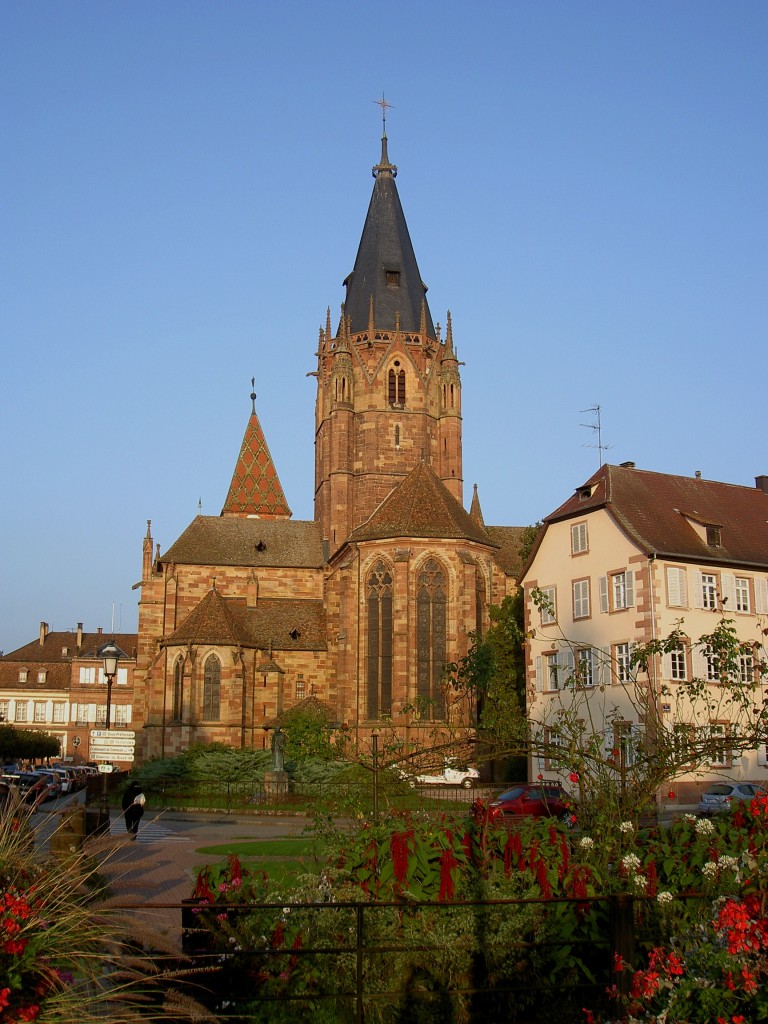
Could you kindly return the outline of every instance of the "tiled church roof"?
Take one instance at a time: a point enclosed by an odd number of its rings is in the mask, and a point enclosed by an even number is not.
[[[214,517],[198,516],[161,557],[161,562],[177,564],[296,568],[320,568],[323,563],[323,548],[319,525],[312,521],[270,520],[233,517]]]
[[[271,457],[255,408],[255,394],[251,393],[253,407],[247,426],[227,497],[222,510],[222,516],[256,516],[263,519],[290,518],[291,513]]]
[[[175,631],[161,642],[161,646],[168,647],[205,644],[266,650],[326,650],[326,634],[324,609],[322,600],[261,599],[252,607],[247,607],[243,599],[227,599],[214,587],[199,603]]]
[[[521,545],[528,535],[530,527],[502,526],[485,526],[485,529],[492,541],[497,547],[493,557],[498,566],[509,576],[517,577],[523,565],[523,561],[520,555]]]
[[[403,537],[454,539],[465,539],[493,547],[493,542],[483,527],[475,522],[448,490],[426,462],[420,462],[414,468],[378,507],[368,520],[352,532],[349,539],[353,542]]]

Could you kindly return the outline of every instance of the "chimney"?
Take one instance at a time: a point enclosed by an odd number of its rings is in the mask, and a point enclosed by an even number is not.
[[[755,478],[755,486],[759,489],[765,493],[768,493],[768,475],[761,475],[756,477]]]
[[[625,461],[620,464],[620,468],[628,469],[632,469],[636,468],[636,463],[633,461]]]
[[[100,625],[97,630],[98,635],[101,636],[103,633],[103,629]]]
[[[83,623],[78,621],[77,628],[77,637],[76,641],[78,650],[82,647],[83,633]]]
[[[43,646],[49,631],[49,627],[48,623],[41,621],[40,625],[39,640],[39,644]]]

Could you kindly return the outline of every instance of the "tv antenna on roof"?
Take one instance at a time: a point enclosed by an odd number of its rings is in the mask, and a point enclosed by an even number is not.
[[[599,456],[599,467],[602,467],[602,452],[608,450],[613,446],[602,444],[601,421],[601,407],[598,403],[587,409],[580,411],[583,413],[593,413],[595,416],[595,422],[586,424],[580,424],[580,426],[590,429],[596,434],[597,440],[597,444],[587,445],[582,446],[587,447],[597,448]]]

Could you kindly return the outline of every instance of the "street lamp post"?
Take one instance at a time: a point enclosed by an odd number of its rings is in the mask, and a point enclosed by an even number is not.
[[[106,713],[105,730],[110,731],[111,707],[111,690],[113,681],[117,673],[119,659],[125,653],[111,640],[97,649],[97,656],[102,660],[107,689],[106,698]],[[103,834],[109,832],[109,806],[107,777],[111,770],[112,765],[103,765],[107,770],[102,772],[102,789],[98,831]]]
[[[120,657],[123,653],[111,639],[97,650],[97,656],[101,658],[103,663],[103,669],[106,680],[107,689],[106,700],[106,716],[105,729],[110,730],[111,706],[111,691],[113,680],[117,673],[117,668]]]

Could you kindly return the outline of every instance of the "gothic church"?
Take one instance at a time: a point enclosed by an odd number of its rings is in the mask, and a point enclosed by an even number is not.
[[[346,294],[335,334],[328,312],[317,350],[314,520],[294,522],[256,412],[255,396],[221,516],[198,516],[162,555],[148,528],[144,540],[134,718],[139,758],[176,754],[193,743],[219,741],[238,747],[263,747],[269,743],[263,727],[298,702],[314,697],[329,706],[334,717],[361,740],[386,722],[411,739],[446,716],[442,679],[444,665],[466,654],[469,632],[486,629],[490,605],[514,590],[521,528],[485,526],[476,490],[468,513],[463,506],[461,380],[449,313],[444,338],[434,326],[396,186],[397,168],[389,161],[385,134],[354,268],[344,282]]]

